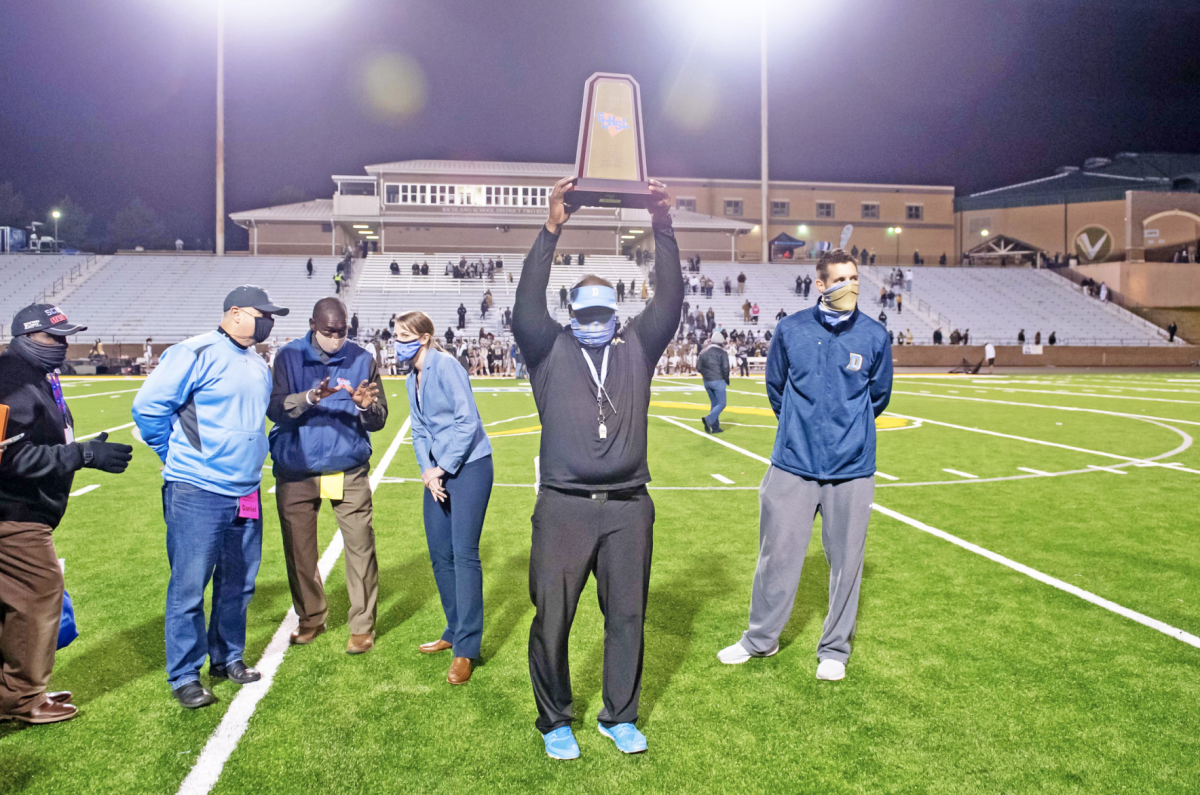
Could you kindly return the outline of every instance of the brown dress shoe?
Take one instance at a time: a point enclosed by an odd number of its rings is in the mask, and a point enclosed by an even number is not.
[[[373,631],[366,634],[352,634],[347,645],[347,654],[361,654],[373,649],[375,633]]]
[[[47,699],[27,712],[16,714],[0,714],[0,721],[7,720],[13,720],[30,724],[45,724],[69,720],[77,716],[78,710],[74,705],[59,703]]]
[[[72,693],[69,691],[58,691],[54,692],[47,692],[46,695],[48,699],[56,703],[62,704],[69,703],[72,699]]]
[[[326,631],[326,625],[322,624],[312,628],[299,628],[291,633],[289,640],[291,645],[308,645],[317,637]]]
[[[460,657],[455,657],[449,670],[447,677],[448,684],[457,685],[461,685],[467,683],[471,677],[472,669],[472,662],[470,658]]]
[[[437,641],[423,644],[418,647],[420,652],[428,654],[436,653],[453,648],[452,644],[442,639],[438,639]]]

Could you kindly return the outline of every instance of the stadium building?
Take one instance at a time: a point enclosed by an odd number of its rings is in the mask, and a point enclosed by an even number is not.
[[[332,175],[336,190],[331,198],[232,213],[231,218],[250,233],[250,254],[332,255],[365,239],[373,252],[442,252],[524,254],[532,238],[528,234],[544,222],[545,208],[554,182],[574,172],[571,164],[433,160],[411,160],[365,166],[365,175]],[[914,250],[931,262],[955,249],[952,187],[771,181],[768,238],[773,241],[772,258],[800,258],[837,243],[846,223],[855,226],[851,244],[876,252],[878,263],[911,262]],[[675,227],[682,250],[711,260],[757,261],[761,259],[760,181],[663,177],[676,201]],[[648,215],[640,210],[588,209],[578,212],[564,232],[560,249],[589,254],[627,254],[653,244]]]

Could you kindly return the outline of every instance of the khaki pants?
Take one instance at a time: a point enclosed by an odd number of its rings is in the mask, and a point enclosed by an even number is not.
[[[318,568],[320,554],[317,536],[317,519],[321,504],[319,476],[299,481],[278,481],[275,489],[290,589],[300,628],[311,629],[326,623],[328,607]],[[370,633],[375,626],[378,591],[378,569],[374,542],[372,499],[368,476],[369,467],[365,465],[345,473],[343,499],[331,503],[343,536],[346,561],[346,578],[350,604],[348,623],[351,634],[361,635]]]
[[[26,714],[46,700],[45,693],[52,672],[60,623],[64,585],[52,540],[52,529],[46,524],[22,522],[0,522],[0,714]]]

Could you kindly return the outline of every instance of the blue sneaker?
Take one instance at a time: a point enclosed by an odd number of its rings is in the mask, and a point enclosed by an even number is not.
[[[607,729],[603,724],[598,723],[598,729],[601,734],[613,740],[618,750],[627,754],[641,753],[647,751],[647,741],[644,735],[631,723],[623,723]]]
[[[543,735],[547,755],[554,759],[563,760],[577,759],[580,755],[580,749],[570,727],[564,726]]]

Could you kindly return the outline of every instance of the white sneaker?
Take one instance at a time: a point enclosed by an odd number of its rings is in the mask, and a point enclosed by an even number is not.
[[[816,673],[817,680],[835,681],[844,679],[845,675],[845,664],[833,659],[825,659],[820,661]]]
[[[756,656],[767,657],[773,656],[778,652],[779,648],[778,643],[773,649],[767,653],[762,655],[756,655],[752,654],[743,647],[740,642],[738,642],[718,652],[718,657],[719,661],[725,664],[732,665],[741,664]]]

